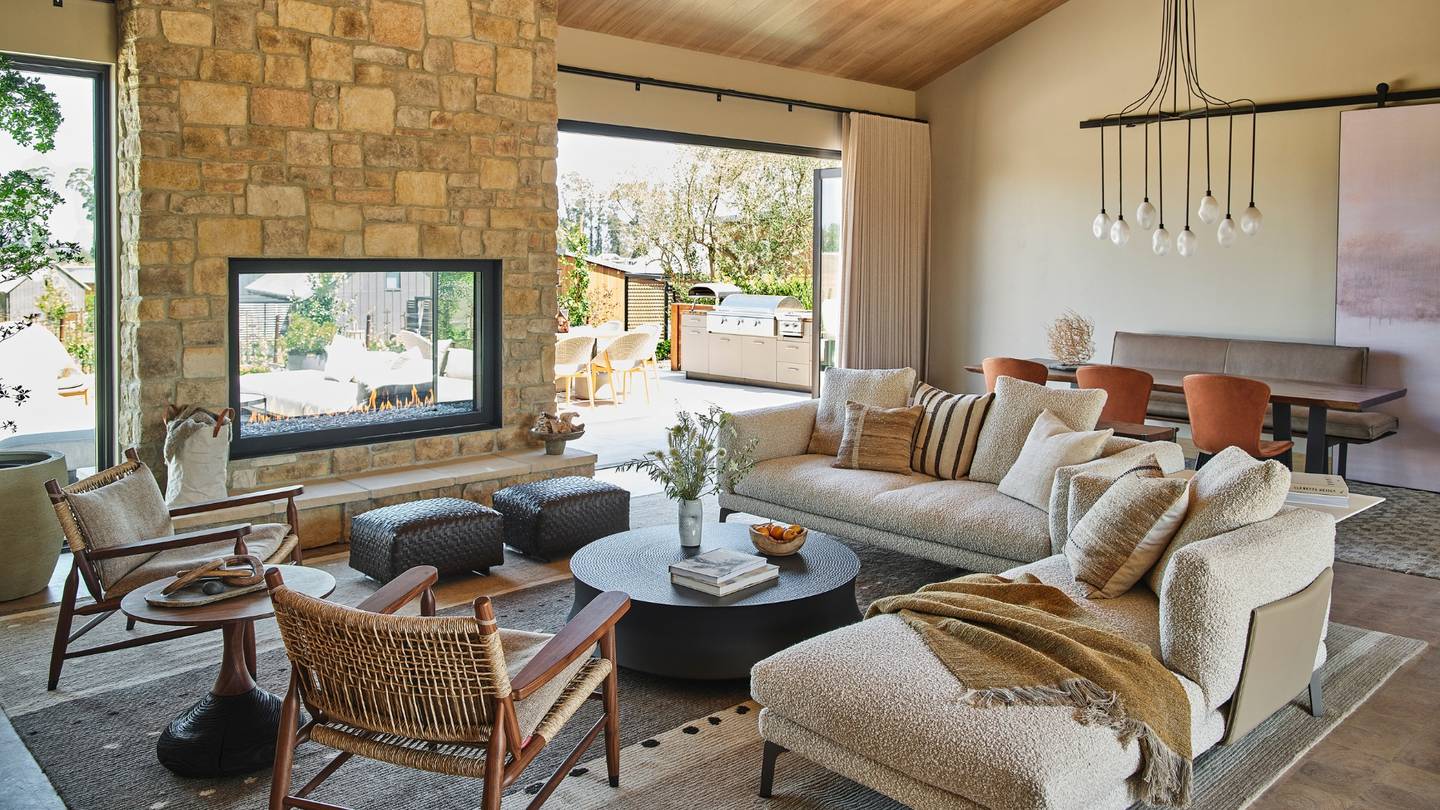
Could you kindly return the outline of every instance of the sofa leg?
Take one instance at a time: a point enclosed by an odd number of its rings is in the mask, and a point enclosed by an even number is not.
[[[730,515],[735,513],[735,510],[728,509],[724,507],[721,507],[719,513],[719,522],[725,523]]]
[[[762,798],[771,798],[773,785],[775,764],[778,756],[788,750],[776,743],[766,740],[764,744],[762,758],[762,767],[758,795]]]
[[[1312,673],[1309,687],[1310,709],[1311,716],[1320,717],[1324,716],[1325,711],[1323,701],[1323,691],[1322,684],[1323,680],[1320,672],[1317,671]]]

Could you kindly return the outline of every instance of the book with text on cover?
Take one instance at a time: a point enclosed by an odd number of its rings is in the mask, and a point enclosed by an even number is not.
[[[692,580],[713,585],[720,585],[765,565],[765,558],[752,554],[720,548],[704,552],[693,557],[670,564],[669,569],[671,573]]]
[[[1345,507],[1349,505],[1349,488],[1344,479],[1335,475],[1314,473],[1292,472],[1291,483],[1285,502],[1293,504]]]
[[[671,573],[672,584],[716,596],[722,597],[772,581],[778,580],[778,566],[771,564],[766,564],[718,585],[692,579],[673,571]]]

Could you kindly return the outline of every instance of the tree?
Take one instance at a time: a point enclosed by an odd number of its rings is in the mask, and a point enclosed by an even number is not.
[[[588,295],[589,275],[587,257],[590,253],[588,236],[578,223],[571,223],[570,227],[561,232],[559,245],[566,255],[560,257],[559,298],[560,307],[570,326],[584,325],[589,319],[591,308]]]
[[[50,231],[50,218],[63,199],[50,187],[46,176],[22,170],[13,170],[0,175],[0,283],[32,276],[38,271],[56,268],[62,262],[78,260],[83,254],[78,244],[55,240]],[[24,75],[0,55],[0,131],[7,132],[18,144],[46,154],[55,148],[55,136],[63,119],[56,98],[38,80]],[[22,405],[31,393],[22,386],[6,384],[0,377],[0,401],[9,400]],[[9,338],[30,323],[0,324],[0,342]],[[0,431],[14,432],[17,427],[12,419],[0,423]]]
[[[72,170],[66,180],[66,188],[80,195],[82,207],[85,213],[86,220],[93,225],[96,220],[96,206],[97,202],[94,187],[94,173],[89,167],[79,167]],[[90,261],[95,262],[93,239],[91,246],[85,251]]]

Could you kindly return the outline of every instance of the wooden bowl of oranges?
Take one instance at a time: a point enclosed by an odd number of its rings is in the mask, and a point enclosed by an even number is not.
[[[750,537],[757,550],[768,556],[787,556],[795,554],[803,547],[808,535],[808,530],[799,525],[778,523],[764,523],[750,526]]]

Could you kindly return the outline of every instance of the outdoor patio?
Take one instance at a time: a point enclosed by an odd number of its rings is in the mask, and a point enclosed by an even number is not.
[[[579,420],[586,425],[586,436],[570,443],[572,447],[597,454],[599,467],[610,467],[637,458],[645,452],[663,447],[665,443],[665,430],[674,423],[677,412],[703,410],[713,403],[731,411],[737,411],[781,404],[807,398],[808,393],[718,382],[686,379],[683,372],[672,371],[662,362],[658,386],[652,378],[650,401],[648,405],[639,379],[634,380],[630,395],[617,405],[605,398],[609,391],[608,386],[600,386],[600,402],[592,407],[587,401],[577,399],[568,406],[563,404],[563,394],[557,395],[557,408],[579,412]]]

